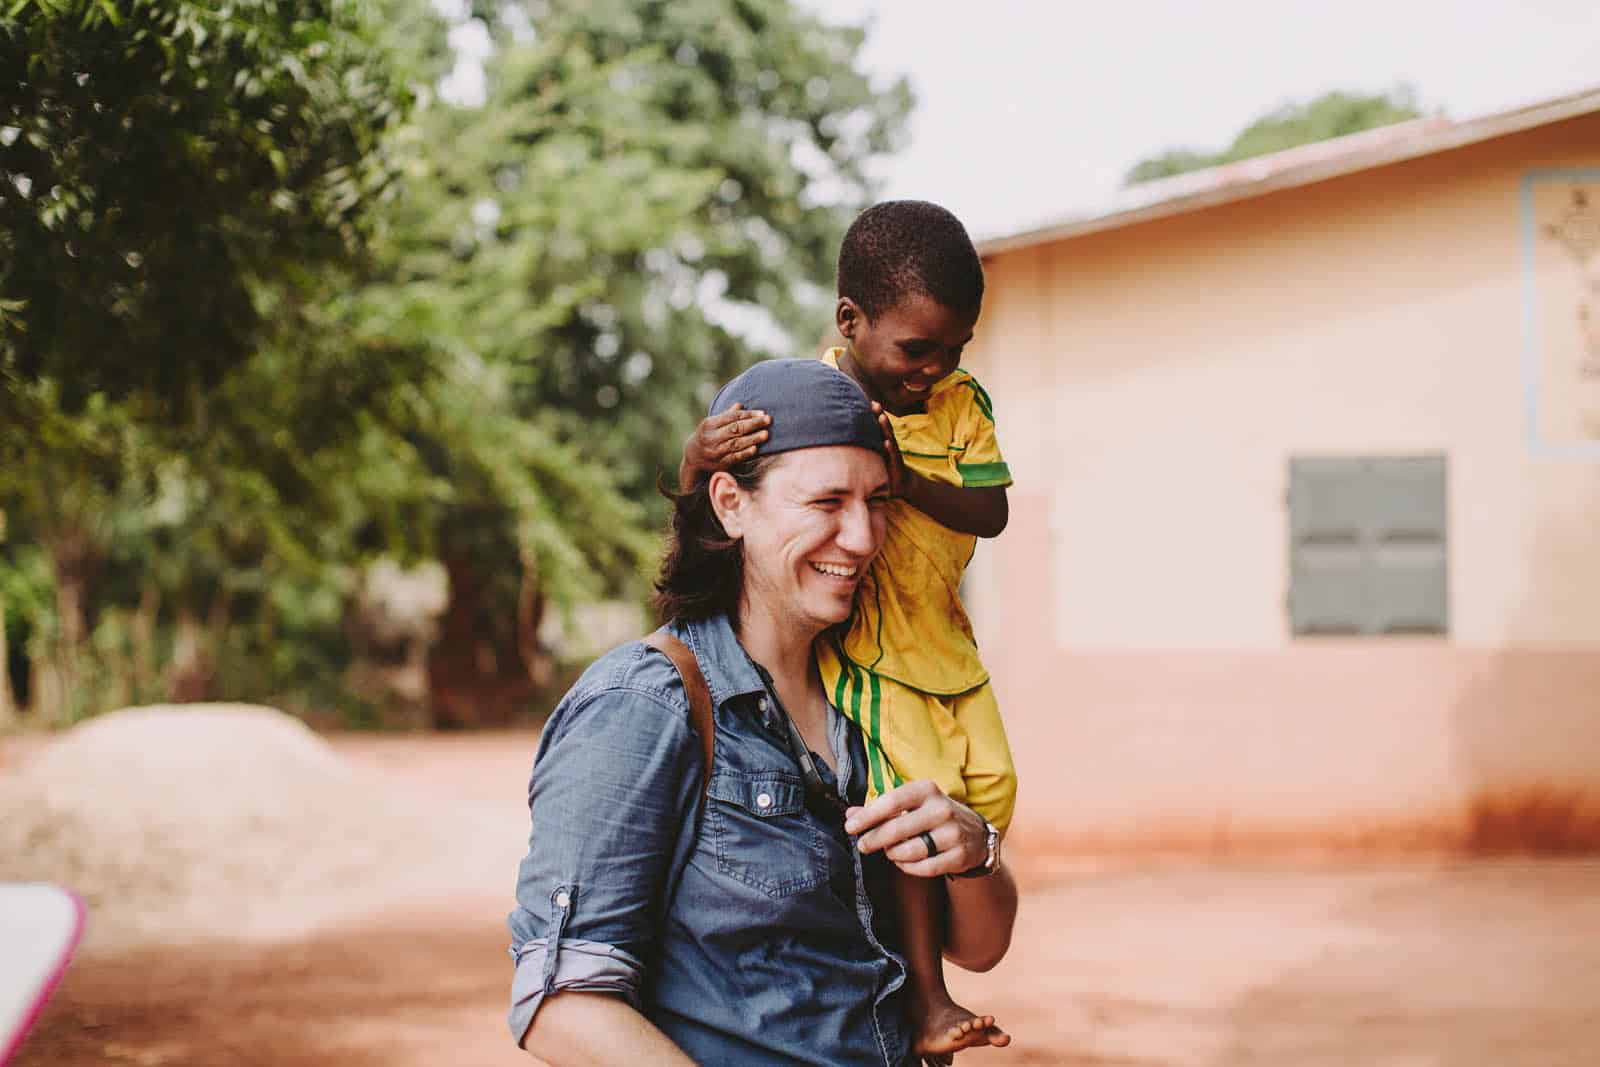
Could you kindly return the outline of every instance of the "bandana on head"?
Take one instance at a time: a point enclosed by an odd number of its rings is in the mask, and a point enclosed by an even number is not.
[[[884,438],[865,392],[846,374],[816,359],[785,358],[759,362],[724,385],[712,402],[709,414],[719,414],[738,402],[746,409],[764,410],[771,418],[768,439],[757,447],[758,456],[814,447],[853,445],[882,453]]]

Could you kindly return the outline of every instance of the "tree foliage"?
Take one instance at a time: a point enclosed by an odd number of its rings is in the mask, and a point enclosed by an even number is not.
[[[0,511],[8,520],[0,561],[12,655],[25,643],[33,688],[66,719],[126,700],[210,695],[317,702],[344,699],[352,601],[363,566],[379,556],[443,559],[454,583],[442,650],[473,673],[536,675],[531,633],[545,607],[639,592],[654,549],[655,486],[717,382],[762,355],[803,351],[824,326],[833,250],[847,218],[870,197],[866,161],[891,146],[910,102],[903,85],[876,91],[855,68],[861,32],[825,26],[787,0],[477,2],[471,9],[493,32],[483,105],[439,101],[431,90],[453,63],[445,23],[428,0],[15,0],[0,16]]]
[[[434,109],[426,126],[432,170],[404,211],[401,279],[414,295],[461,325],[461,340],[492,363],[508,368],[519,411],[553,413],[567,435],[614,472],[633,500],[649,501],[660,470],[675,470],[682,437],[709,398],[704,392],[757,356],[804,351],[824,329],[836,245],[849,216],[870,198],[865,163],[890,148],[910,103],[903,84],[879,93],[855,67],[862,32],[828,27],[788,0],[554,0],[536,5],[480,4],[497,33],[485,107]],[[511,28],[517,10],[528,15],[522,40]]]
[[[119,399],[140,390],[147,401],[178,402],[256,350],[264,319],[254,288],[266,284],[293,286],[320,263],[344,261],[361,240],[363,214],[389,187],[395,172],[384,138],[404,114],[408,95],[385,66],[354,0],[23,0],[0,21],[0,294],[8,313],[0,328],[0,354],[22,374],[55,379],[69,410],[94,391]]]
[[[1267,154],[1302,145],[1421,117],[1414,91],[1403,86],[1381,94],[1333,91],[1308,102],[1285,104],[1260,117],[1240,132],[1229,146],[1217,152],[1186,147],[1175,147],[1136,163],[1124,177],[1127,186]]]

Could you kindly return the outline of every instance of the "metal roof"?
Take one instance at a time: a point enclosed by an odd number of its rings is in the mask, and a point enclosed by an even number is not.
[[[977,240],[979,254],[986,257],[1238,201],[1470,145],[1600,111],[1600,87],[1456,123],[1442,116],[1426,117],[1124,188],[1100,211],[1060,219],[1016,232]]]

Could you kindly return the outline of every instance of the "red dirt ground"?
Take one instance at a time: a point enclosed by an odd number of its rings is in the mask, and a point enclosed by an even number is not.
[[[1010,1049],[969,1053],[962,1063],[1100,1065],[1275,1065],[1412,1067],[1593,1064],[1600,1034],[1600,863],[1416,861],[1311,869],[1267,865],[1094,871],[1019,854],[1028,881],[1016,947],[991,975],[951,975],[958,998],[974,1009],[995,1012],[1017,1039]],[[526,825],[520,800],[534,741],[529,733],[466,736],[338,739],[337,749],[398,795],[430,798],[443,819],[503,842],[503,885],[464,876],[459,891],[423,898],[386,895],[378,885],[366,914],[339,918],[306,938],[262,944],[212,942],[99,952],[90,940],[15,1061],[17,1067],[74,1067],[87,1064],[397,1067],[526,1063],[506,1037],[503,1014],[510,970],[503,920]],[[0,749],[0,774],[18,752]]]

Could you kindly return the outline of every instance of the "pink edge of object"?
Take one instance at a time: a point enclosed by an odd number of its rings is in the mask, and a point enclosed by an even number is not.
[[[20,1048],[71,963],[82,937],[86,922],[87,910],[81,898],[72,890],[57,886],[72,902],[75,915],[73,926],[65,950],[61,955],[59,962],[40,987],[33,1003],[24,1014],[20,1025],[11,1036],[9,1041],[0,1051],[0,1067],[4,1066]]]

